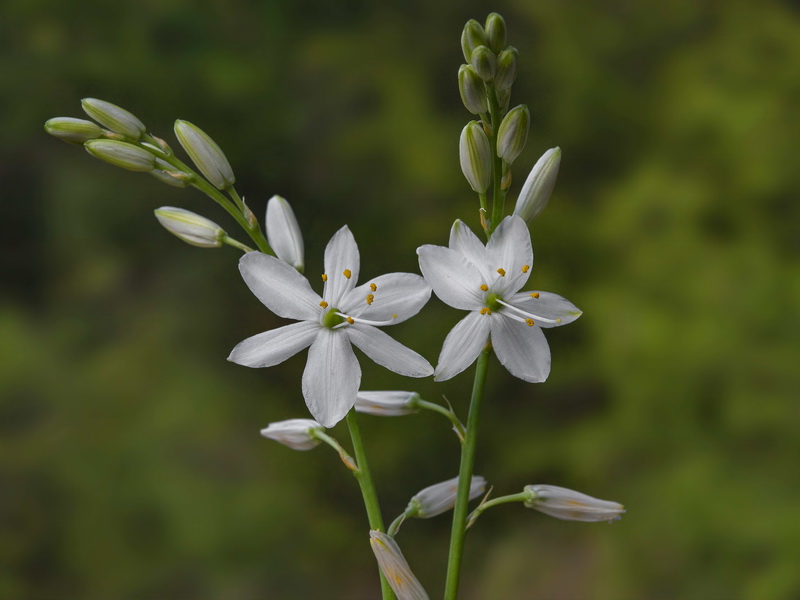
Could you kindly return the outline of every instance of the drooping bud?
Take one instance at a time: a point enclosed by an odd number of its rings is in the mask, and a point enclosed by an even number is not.
[[[497,57],[487,46],[483,45],[477,47],[472,53],[471,64],[481,79],[488,83],[492,82],[495,76],[497,67]]]
[[[174,128],[175,134],[183,148],[200,171],[212,185],[221,190],[225,189],[235,183],[235,177],[229,162],[220,148],[203,130],[188,121],[176,120]]]
[[[266,216],[266,231],[268,241],[278,258],[291,265],[296,269],[302,271],[304,267],[304,246],[301,232],[294,214],[288,202],[282,197],[275,195],[268,202]]]
[[[489,48],[495,53],[499,53],[506,45],[506,25],[502,16],[494,12],[488,15],[486,21],[485,30]]]
[[[510,164],[517,158],[524,148],[527,139],[530,122],[530,114],[526,105],[519,105],[513,109],[505,116],[498,129],[497,150],[497,155]]]
[[[381,416],[401,416],[415,413],[419,410],[414,403],[420,396],[416,392],[396,391],[359,391],[356,396],[355,409],[357,412]]]
[[[480,124],[475,121],[471,121],[463,128],[460,139],[460,162],[463,173],[473,190],[480,194],[486,193],[491,182],[492,168],[492,149],[487,136]]]
[[[517,70],[518,52],[516,48],[512,47],[508,47],[499,54],[497,62],[497,71],[495,77],[494,84],[498,89],[507,90],[511,88],[516,78]]]
[[[607,521],[609,522],[619,520],[625,511],[624,506],[616,502],[597,499],[582,493],[556,486],[548,485],[529,485],[524,488],[525,493],[529,495],[529,499],[524,501],[524,505],[559,519],[590,522]]]
[[[146,130],[145,126],[138,118],[128,111],[120,107],[109,102],[93,98],[85,98],[81,100],[82,108],[89,116],[102,125],[114,132],[136,140],[138,140]]]
[[[134,171],[143,172],[150,172],[156,167],[155,156],[146,150],[132,144],[116,140],[95,139],[87,141],[84,146],[91,155],[115,166]]]
[[[465,25],[462,33],[461,40],[462,50],[466,61],[471,62],[472,52],[479,46],[488,44],[488,41],[484,29],[478,21],[471,19]]]
[[[171,233],[188,244],[199,247],[211,248],[221,246],[226,233],[220,226],[206,218],[187,210],[174,207],[161,207],[153,212],[161,225]]]
[[[467,110],[474,114],[486,113],[488,110],[488,104],[485,85],[472,66],[464,64],[459,68],[458,77],[458,81],[461,98]]]
[[[561,149],[557,147],[548,150],[543,154],[534,166],[522,187],[513,213],[528,222],[532,221],[536,217],[543,211],[547,204],[554,188],[559,170],[561,157]]]
[[[412,497],[406,510],[409,516],[420,518],[430,518],[448,511],[455,505],[459,478],[457,477],[425,488]],[[486,480],[480,476],[473,476],[471,480],[469,496],[470,501],[482,494],[485,490]]]
[[[272,423],[266,428],[261,430],[261,435],[272,440],[276,441],[293,449],[302,451],[314,449],[321,441],[312,435],[315,430],[325,430],[316,420],[306,419],[290,419],[288,420]]]
[[[382,573],[399,600],[429,600],[429,597],[420,583],[414,575],[395,540],[389,536],[377,530],[370,530],[370,545],[374,553]]]
[[[66,142],[76,144],[82,144],[89,140],[98,138],[102,136],[103,131],[97,124],[87,120],[67,117],[58,117],[47,120],[44,126],[46,132],[51,135]]]

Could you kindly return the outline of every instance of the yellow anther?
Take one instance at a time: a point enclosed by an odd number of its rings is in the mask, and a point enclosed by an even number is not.
[[[537,292],[532,292],[534,293],[530,293],[530,297],[535,298],[533,299],[538,299],[540,296],[541,295]]]
[[[484,307],[480,309],[480,314],[483,315],[489,315],[491,314],[491,310],[488,307]]]
[[[319,304],[322,308],[326,308],[329,306],[327,302],[323,300]]]
[[[323,282],[326,282],[328,280],[328,276],[326,274],[322,274],[321,279],[322,277]]]
[[[522,271],[523,273],[527,273],[529,271],[530,267],[530,265],[523,265],[522,267]]]
[[[534,326],[534,322],[533,319],[529,318],[526,318],[525,321],[528,326]]]
[[[506,273],[506,271],[502,268],[498,268],[497,271],[500,275],[504,277]]]
[[[372,292],[378,291],[377,290],[377,285],[374,283],[370,283],[370,286],[369,286]]]
[[[345,269],[342,274],[346,277],[344,278],[350,279],[352,274],[350,270],[349,269]]]
[[[398,316],[397,314],[393,314],[392,317],[393,319],[398,317]]]
[[[485,292],[488,291],[488,286],[485,284],[481,284],[480,289]]]
[[[561,322],[561,318],[557,318],[556,320],[557,321],[555,322],[560,324]]]
[[[366,301],[368,305],[371,305],[374,300],[374,295],[372,294],[368,294],[366,297]]]
[[[347,319],[346,319],[349,324],[354,324],[355,322],[353,318],[348,316]]]

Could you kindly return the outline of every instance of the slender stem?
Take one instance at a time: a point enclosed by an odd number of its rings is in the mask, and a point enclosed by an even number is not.
[[[414,512],[415,508],[411,508],[400,514],[390,525],[386,534],[392,537],[395,537],[404,521]]]
[[[487,347],[480,355],[477,362],[467,425],[466,439],[462,447],[458,486],[456,501],[454,508],[447,576],[445,595],[445,600],[455,600],[457,596],[463,552],[470,487],[473,471],[480,409],[485,390],[485,386],[491,347]]]
[[[503,218],[504,210],[505,194],[502,188],[503,169],[502,160],[497,154],[497,149],[498,133],[502,118],[501,110],[498,103],[496,90],[493,85],[488,85],[487,89],[493,136],[491,136],[490,141],[492,147],[493,165],[493,184],[492,211],[490,227],[490,233],[494,231]]]
[[[251,248],[242,243],[237,240],[226,235],[222,240],[223,243],[229,245],[242,251],[246,253],[248,252],[252,252],[254,248]]]
[[[436,412],[446,417],[452,423],[457,436],[462,443],[465,437],[465,430],[463,425],[452,410],[447,409],[438,404],[426,401],[421,399],[414,400],[414,405],[420,408]]]
[[[468,516],[467,528],[471,527],[480,515],[487,509],[497,505],[513,502],[523,502],[531,500],[531,494],[528,492],[520,492],[520,493],[499,497],[481,504]]]
[[[360,486],[368,517],[370,528],[374,530],[385,532],[381,511],[369,468],[366,455],[357,420],[355,409],[351,409],[346,418],[350,432],[358,468],[353,472]],[[379,569],[382,596],[383,600],[393,600],[395,596],[382,572]]]

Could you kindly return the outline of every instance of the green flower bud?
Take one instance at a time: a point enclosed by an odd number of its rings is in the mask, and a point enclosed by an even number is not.
[[[93,156],[118,167],[133,171],[146,172],[152,171],[156,167],[155,156],[146,150],[129,143],[115,140],[96,139],[87,141],[84,145],[85,149]]]
[[[174,127],[175,133],[181,145],[204,176],[216,187],[221,190],[228,188],[236,181],[231,166],[219,146],[202,130],[188,121],[177,120]]]
[[[557,147],[546,151],[533,167],[520,192],[513,214],[518,216],[529,222],[540,214],[546,206],[554,188],[560,164],[561,156],[561,149]]]
[[[504,118],[499,127],[497,143],[497,155],[510,164],[517,158],[524,148],[527,139],[530,122],[530,114],[526,105],[519,105],[510,111]]]
[[[498,104],[502,114],[507,112],[510,104],[511,90],[509,87],[508,89],[497,89],[497,94]]]
[[[477,47],[472,53],[472,58],[471,63],[478,75],[487,83],[491,83],[495,77],[497,66],[497,59],[494,53],[486,46],[482,45]]]
[[[154,211],[156,217],[161,225],[171,233],[180,239],[194,246],[210,248],[221,246],[226,233],[220,226],[206,218],[187,210],[173,207],[162,207]]]
[[[518,52],[516,48],[512,47],[508,47],[499,54],[497,62],[497,70],[494,81],[496,88],[505,90],[510,89],[513,84],[516,77],[517,71]]]
[[[506,46],[506,25],[502,16],[497,13],[490,13],[486,20],[485,29],[489,47],[494,53],[498,53]]]
[[[488,44],[488,41],[484,29],[478,21],[471,19],[466,24],[462,33],[461,42],[463,54],[467,62],[471,62],[471,56],[473,51],[479,46]]]
[[[146,130],[145,125],[136,117],[126,110],[109,102],[92,98],[85,98],[81,100],[82,108],[89,116],[102,125],[114,132],[136,140],[138,140]]]
[[[81,119],[66,117],[50,118],[45,124],[45,131],[49,134],[68,143],[81,144],[89,140],[101,137],[103,132],[101,128],[95,123]]]
[[[486,113],[488,110],[488,105],[485,84],[477,74],[471,65],[461,65],[458,74],[458,81],[461,98],[467,110],[474,114]]]
[[[492,169],[492,149],[487,136],[480,124],[475,121],[471,121],[463,128],[460,139],[460,162],[463,173],[473,190],[481,195],[488,190],[491,181]]]

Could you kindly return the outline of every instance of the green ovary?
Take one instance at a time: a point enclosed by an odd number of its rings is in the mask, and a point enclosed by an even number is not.
[[[495,293],[489,293],[486,297],[485,304],[487,308],[492,311],[496,311],[500,310],[503,306],[498,302],[503,299]]]
[[[332,328],[344,322],[344,318],[337,314],[340,310],[336,308],[332,308],[324,315],[322,322],[323,327]]]

